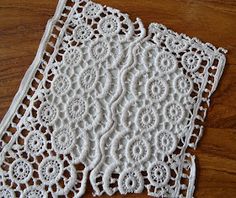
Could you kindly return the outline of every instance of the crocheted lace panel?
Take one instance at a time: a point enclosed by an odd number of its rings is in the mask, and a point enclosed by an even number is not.
[[[224,67],[226,50],[202,43],[197,38],[190,38],[183,34],[178,34],[157,23],[150,24],[147,34],[140,19],[132,22],[127,15],[117,10],[86,0],[65,1],[61,0],[58,5],[55,15],[48,23],[47,27],[36,57],[25,76],[9,110],[1,123],[0,132],[0,196],[5,198],[12,197],[56,197],[62,195],[66,197],[80,197],[84,194],[87,180],[91,182],[95,195],[101,195],[105,193],[112,195],[118,191],[122,194],[133,193],[139,193],[146,189],[149,195],[157,197],[192,197],[194,189],[195,171],[195,157],[189,153],[189,148],[195,148],[202,134],[203,128],[202,124],[206,115],[210,96],[216,88]]]

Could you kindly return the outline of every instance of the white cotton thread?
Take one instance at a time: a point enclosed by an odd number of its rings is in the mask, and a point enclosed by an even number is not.
[[[7,197],[14,197],[20,193],[20,197],[27,197],[68,196],[81,197],[85,192],[86,183],[89,178],[96,195],[120,193],[124,195],[130,193],[141,193],[145,188],[149,195],[156,197],[185,197],[181,192],[186,191],[186,197],[191,197],[194,191],[195,167],[194,157],[186,151],[188,147],[194,148],[202,135],[203,127],[193,123],[197,119],[203,122],[209,105],[209,98],[216,88],[224,68],[226,50],[222,48],[215,48],[212,44],[203,43],[196,38],[191,38],[185,35],[174,32],[163,25],[155,23],[150,24],[147,33],[140,19],[132,22],[127,14],[123,14],[119,10],[100,5],[87,0],[77,0],[71,5],[66,5],[66,1],[61,0],[54,17],[49,23],[42,41],[36,58],[26,75],[9,111],[0,126],[0,139],[2,147],[0,164],[3,169],[0,179],[0,196]],[[188,182],[184,184],[180,183],[183,176]],[[47,52],[47,44],[51,47],[53,52]],[[52,32],[53,27],[57,29],[58,33]],[[190,174],[184,174],[185,170],[189,170]],[[191,137],[195,137],[196,141],[192,142]],[[207,97],[202,93],[209,93]],[[63,14],[64,20],[60,19]]]

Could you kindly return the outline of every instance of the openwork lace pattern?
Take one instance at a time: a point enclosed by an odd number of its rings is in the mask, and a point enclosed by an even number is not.
[[[111,195],[117,192],[121,194],[134,193],[141,193],[145,188],[149,195],[156,197],[192,197],[194,192],[195,170],[195,156],[191,154],[191,149],[195,148],[203,132],[203,124],[210,101],[210,97],[216,88],[224,68],[226,50],[184,35],[176,33],[157,23],[150,24],[147,32],[139,18],[132,22],[128,15],[122,13],[118,10],[98,4],[88,0],[60,0],[55,15],[48,23],[47,27],[36,57],[25,76],[9,110],[3,120],[0,127],[0,197],[42,198],[47,197],[81,197],[85,192],[87,179],[92,185],[95,194],[99,196],[104,193]]]

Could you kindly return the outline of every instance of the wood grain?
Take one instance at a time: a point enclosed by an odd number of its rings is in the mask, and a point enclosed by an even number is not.
[[[197,176],[195,197],[200,198],[207,198],[236,197],[236,32],[236,0],[230,0],[165,0],[96,0],[96,2],[120,9],[123,12],[127,12],[134,20],[137,16],[142,19],[146,27],[152,22],[162,23],[174,30],[178,32],[183,32],[188,35],[197,37],[204,41],[210,42],[217,46],[221,46],[229,50],[227,57],[227,65],[220,84],[216,92],[213,96],[205,125],[205,132],[195,153],[197,156]],[[36,53],[38,46],[46,25],[47,20],[53,16],[56,6],[58,0],[36,0],[32,1],[28,0],[0,0],[0,118],[2,119],[8,108],[28,67],[31,63]],[[92,190],[90,184],[84,197],[92,197]],[[124,197],[134,197],[142,198],[147,197],[145,193],[138,195],[128,195]],[[118,194],[113,197],[123,197]]]

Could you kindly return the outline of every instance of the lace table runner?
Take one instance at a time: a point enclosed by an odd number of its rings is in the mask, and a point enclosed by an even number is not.
[[[60,0],[55,15],[51,21],[49,21],[35,60],[28,70],[12,103],[0,126],[0,197],[28,197],[35,198],[64,196],[65,197],[81,197],[85,192],[87,179],[92,185],[95,195],[122,193],[141,193],[145,188],[149,195],[156,197],[193,197],[194,185],[196,173],[195,156],[190,153],[190,149],[195,148],[202,134],[204,120],[209,103],[210,97],[216,88],[224,68],[226,51],[222,48],[216,48],[208,43],[203,43],[195,38],[190,38],[183,34],[176,33],[157,23],[150,24],[147,32],[139,18],[132,22],[128,16],[115,9],[100,5],[87,0]]]

